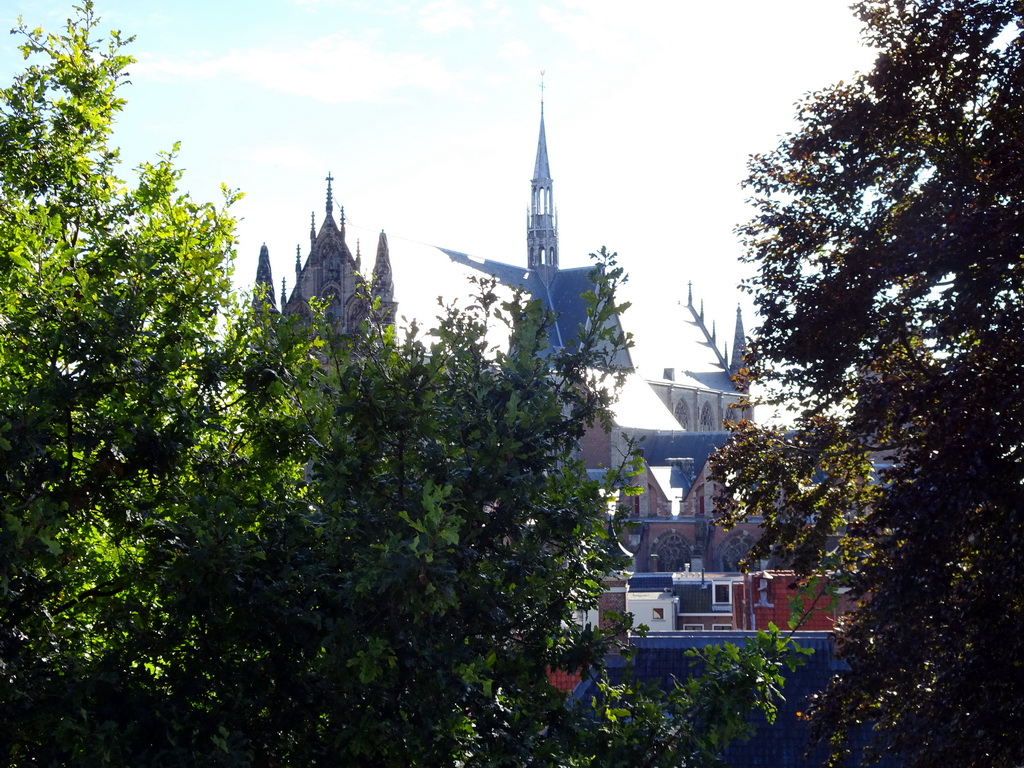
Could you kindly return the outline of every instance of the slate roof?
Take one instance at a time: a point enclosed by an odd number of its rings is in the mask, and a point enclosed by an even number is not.
[[[683,614],[713,614],[713,589],[711,581],[705,580],[704,584],[698,583],[679,583],[674,585],[673,592],[679,599],[679,612]]]
[[[557,313],[556,322],[551,334],[552,346],[566,346],[571,344],[587,321],[587,305],[582,295],[593,288],[590,277],[593,267],[559,269],[551,275],[550,284],[545,284],[539,271],[525,267],[484,259],[475,258],[462,252],[440,248],[454,263],[463,265],[477,272],[495,277],[502,285],[522,288]]]
[[[692,458],[694,462],[694,471],[699,472],[713,451],[725,444],[731,436],[731,432],[686,432],[659,431],[643,433],[644,439],[641,445],[645,461],[650,465],[668,465],[671,458]]]
[[[667,590],[671,590],[673,585],[672,573],[635,573],[629,579],[628,584],[630,592],[663,592]]]
[[[817,748],[805,759],[803,755],[809,739],[809,727],[802,715],[807,709],[808,697],[822,688],[834,674],[846,666],[835,658],[833,642],[828,632],[800,633],[796,639],[799,645],[813,651],[804,664],[792,672],[785,670],[784,700],[778,702],[778,712],[775,724],[769,725],[762,714],[750,718],[756,729],[751,741],[734,743],[725,751],[724,760],[731,768],[809,768],[820,765],[825,756],[825,749]],[[646,637],[634,637],[631,641],[637,650],[632,661],[632,673],[636,680],[656,683],[667,689],[677,680],[681,681],[700,672],[700,662],[685,655],[687,650],[725,642],[743,645],[752,632],[718,632],[697,633],[651,633]],[[595,686],[592,681],[583,681],[574,692],[573,699],[587,702]],[[882,768],[897,768],[900,764],[898,758],[888,755],[876,764]],[[614,682],[618,682],[624,670],[621,664],[609,664],[609,670]],[[855,737],[854,744],[865,745],[867,736],[865,731]]]
[[[581,295],[593,288],[590,277],[593,268],[550,269],[548,283],[542,279],[541,270],[481,258],[457,251],[393,237],[389,239],[389,252],[397,313],[396,322],[401,329],[414,321],[423,329],[432,328],[443,313],[442,304],[455,304],[464,308],[476,302],[477,288],[471,279],[490,276],[495,278],[500,300],[506,300],[512,297],[512,289],[521,288],[553,310],[557,315],[548,340],[553,347],[570,346],[587,320],[587,302]],[[500,345],[504,340],[496,336],[492,341]],[[630,364],[627,356],[623,363]]]

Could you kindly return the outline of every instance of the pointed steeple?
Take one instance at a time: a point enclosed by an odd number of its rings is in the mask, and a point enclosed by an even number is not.
[[[547,267],[558,270],[557,217],[553,200],[553,185],[549,166],[544,117],[543,80],[541,86],[541,105],[540,126],[534,174],[531,183],[531,202],[528,217],[528,266],[532,269]]]
[[[535,169],[533,175],[533,182],[551,179],[546,141],[546,135],[544,119],[543,101],[542,100],[538,145],[535,164]]]
[[[385,233],[382,229],[379,236],[372,278],[372,293],[375,298],[379,298],[383,301],[392,301],[394,289],[388,242]]]
[[[283,311],[286,304],[286,279],[282,276],[281,283],[281,306]]]
[[[333,202],[332,187],[333,175],[329,172],[325,180],[327,182],[326,203],[326,214],[329,218],[333,216]]]
[[[264,242],[260,250],[255,285],[254,305],[258,306],[260,302],[269,304],[272,311],[277,311],[268,246]]]
[[[742,312],[741,307],[737,304],[736,319],[736,325],[734,337],[732,356],[730,363],[730,372],[735,373],[743,366],[743,357],[745,350],[746,342],[742,318]]]

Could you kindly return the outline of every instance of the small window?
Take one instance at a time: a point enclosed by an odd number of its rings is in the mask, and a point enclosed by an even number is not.
[[[652,610],[652,618],[655,620],[664,620],[664,608],[660,607],[654,607]]]
[[[705,628],[704,624],[684,624],[683,629],[685,631],[703,631]]]
[[[714,594],[713,601],[715,605],[726,604],[731,604],[731,583],[727,582],[722,583],[714,583]]]
[[[732,631],[732,626],[727,624],[714,624],[712,628],[713,631]]]

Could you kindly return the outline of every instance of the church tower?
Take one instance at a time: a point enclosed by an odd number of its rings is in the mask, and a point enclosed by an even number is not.
[[[326,176],[327,185],[325,218],[318,232],[315,227],[315,213],[310,217],[310,250],[303,263],[300,247],[296,246],[295,281],[289,298],[282,283],[281,312],[286,315],[309,316],[310,300],[315,298],[326,304],[325,313],[340,333],[352,334],[369,314],[371,300],[379,300],[379,316],[387,323],[393,323],[397,308],[395,301],[389,250],[385,232],[380,233],[371,283],[361,273],[358,243],[355,257],[347,246],[345,212],[341,207],[338,223],[334,219],[333,176]],[[256,281],[260,297],[275,310],[268,249],[265,244],[261,249]]]
[[[534,172],[531,184],[531,202],[528,218],[527,242],[528,246],[528,267],[546,272],[558,270],[557,214],[554,205],[551,173],[549,168],[544,119],[543,86],[542,83],[541,115],[538,145]]]

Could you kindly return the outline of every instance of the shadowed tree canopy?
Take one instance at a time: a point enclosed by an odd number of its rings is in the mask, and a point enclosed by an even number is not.
[[[581,626],[574,617],[596,606],[603,576],[618,567],[602,493],[627,484],[627,466],[596,483],[573,456],[584,429],[603,420],[612,394],[600,386],[624,340],[611,322],[620,270],[603,250],[589,298],[590,322],[572,347],[545,349],[551,317],[540,305],[481,282],[475,305],[448,308],[433,330],[397,335],[393,327],[369,320],[357,334],[339,339],[321,314],[303,322],[257,311],[229,293],[234,222],[224,209],[185,196],[171,155],[137,169],[132,185],[117,178],[118,155],[108,142],[129,60],[118,36],[97,40],[92,5],[86,2],[60,34],[18,29],[28,66],[0,96],[0,763],[11,766],[217,766],[221,767],[599,765],[712,765],[728,739],[748,733],[742,714],[757,706],[771,713],[781,665],[794,658],[777,634],[706,656],[708,686],[691,682],[664,697],[630,684],[604,687],[601,700],[572,706],[548,681],[549,668],[597,674],[625,620],[606,615],[607,627]],[[509,344],[493,347],[494,327],[501,328]]]
[[[765,534],[755,555],[776,554],[808,573],[827,572],[862,600],[839,632],[841,655],[850,665],[819,698],[814,713],[820,737],[833,740],[838,755],[847,729],[862,721],[876,727],[879,746],[903,753],[909,766],[1017,766],[1024,763],[1024,562],[1024,386],[1024,69],[1020,3],[1012,0],[877,0],[853,6],[865,25],[865,41],[880,51],[873,70],[806,97],[798,107],[799,128],[772,153],[752,157],[747,185],[758,213],[741,231],[757,274],[751,285],[762,320],[749,359],[752,379],[798,410],[796,430],[789,432],[739,424],[735,441],[715,462],[726,488],[725,523],[753,514],[765,515]]]

